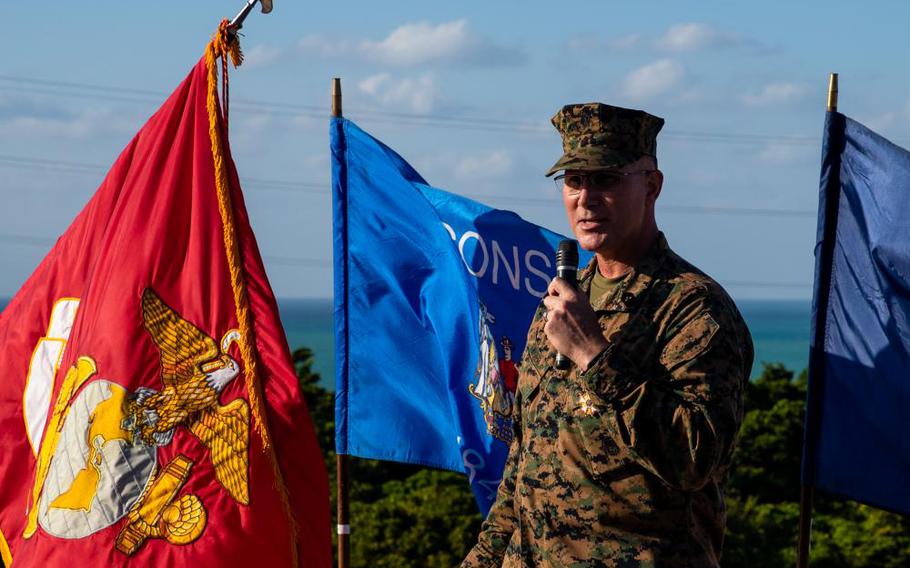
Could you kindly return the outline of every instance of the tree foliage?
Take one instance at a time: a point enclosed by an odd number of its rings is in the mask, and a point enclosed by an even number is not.
[[[745,394],[745,415],[727,489],[728,526],[723,558],[724,567],[768,568],[795,565],[799,510],[800,467],[807,379],[805,371],[797,378],[780,364],[765,365],[761,376],[748,384]],[[842,568],[910,566],[910,521],[905,517],[842,499],[816,494],[809,565],[820,567]]]
[[[353,567],[399,568],[418,567],[438,568],[456,566],[467,553],[476,539],[482,520],[464,475],[452,472],[433,470],[406,464],[351,458],[349,462],[351,536],[351,563]],[[336,455],[334,449],[334,395],[319,385],[320,376],[312,371],[312,351],[306,348],[296,349],[293,355],[301,388],[317,433],[330,479],[332,507],[335,511]]]
[[[722,564],[727,568],[776,568],[795,565],[803,417],[807,382],[805,371],[798,377],[778,363],[766,365],[761,376],[748,384],[745,393],[746,412],[726,492],[728,522]],[[398,568],[456,566],[474,543],[482,521],[464,475],[374,460],[350,459],[351,483],[352,567]],[[910,519],[853,502],[821,495],[816,498],[812,540],[811,567],[840,568],[878,567],[891,568],[910,566]],[[319,386],[320,377],[311,370],[313,353],[304,347],[293,352],[298,376],[334,487],[334,394]]]

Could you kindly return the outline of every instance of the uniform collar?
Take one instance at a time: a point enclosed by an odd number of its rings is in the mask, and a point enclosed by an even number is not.
[[[656,240],[645,255],[626,277],[616,287],[613,291],[596,300],[592,305],[595,311],[608,311],[627,312],[632,310],[638,304],[638,300],[648,289],[658,269],[663,263],[670,251],[667,241],[663,233],[659,232]],[[578,275],[579,282],[578,287],[585,295],[589,295],[591,283],[597,269],[596,255]]]

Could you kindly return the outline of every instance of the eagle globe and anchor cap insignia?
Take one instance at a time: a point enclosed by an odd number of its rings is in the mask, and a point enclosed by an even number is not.
[[[34,488],[24,536],[30,539],[39,525],[45,532],[58,538],[81,539],[126,519],[116,539],[116,548],[126,554],[134,554],[147,538],[162,538],[173,544],[188,544],[200,537],[208,523],[204,503],[196,495],[180,492],[191,472],[193,461],[180,453],[166,464],[159,464],[158,448],[171,444],[177,428],[183,427],[207,448],[219,484],[240,504],[249,505],[249,406],[241,397],[221,406],[219,393],[240,373],[240,366],[228,353],[231,344],[240,338],[238,330],[227,331],[220,344],[170,307],[152,290],[146,287],[141,298],[142,323],[159,351],[162,389],[141,387],[132,392],[113,381],[96,377],[99,365],[90,357],[82,355],[64,377],[39,457]]]
[[[499,360],[496,342],[489,325],[495,324],[495,318],[481,301],[479,315],[479,325],[480,351],[474,377],[475,382],[469,385],[469,393],[480,402],[488,434],[508,445],[513,439],[512,423],[514,396],[518,374],[516,362],[512,360],[512,341],[507,337],[502,337],[503,358]]]

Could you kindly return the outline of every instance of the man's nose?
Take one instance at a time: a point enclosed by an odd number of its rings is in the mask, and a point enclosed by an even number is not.
[[[594,203],[600,200],[596,193],[589,188],[587,179],[584,180],[579,188],[578,201],[579,205],[586,206]]]

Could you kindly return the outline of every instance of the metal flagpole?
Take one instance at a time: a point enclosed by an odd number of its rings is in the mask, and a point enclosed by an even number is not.
[[[231,21],[229,25],[229,34],[236,34],[241,29],[246,18],[256,3],[261,1],[261,10],[263,14],[271,13],[273,6],[273,0],[247,0],[246,4]]]
[[[339,568],[350,568],[350,529],[349,506],[349,456],[345,454],[336,454],[336,486],[337,508],[337,551]],[[331,107],[332,117],[342,118],[342,91],[340,78],[333,78],[331,96],[332,100]]]
[[[808,568],[809,559],[814,489],[813,485],[807,484],[805,480],[801,483],[798,545],[797,550],[797,568]],[[817,402],[810,395],[807,399],[804,442],[808,446],[804,453],[804,458],[812,468],[811,460],[807,458],[811,453],[811,447],[815,442],[815,423],[818,417],[812,410]],[[826,271],[822,268],[821,280],[828,280],[820,283],[823,288],[819,294],[819,300],[823,305],[818,308],[815,336],[824,333],[826,313],[826,300],[830,285],[830,270]],[[827,112],[836,112],[838,99],[838,73],[831,73],[829,79],[827,106]],[[834,236],[827,233],[831,232],[826,228],[822,254],[824,263],[829,260],[825,252],[833,247]],[[820,365],[810,365],[810,371],[816,375],[810,378],[810,386],[820,380],[821,369]],[[823,345],[813,345],[814,355],[821,362],[823,355]],[[825,224],[833,227],[836,223],[836,216],[825,214]],[[837,202],[829,198],[825,206],[830,207]]]

